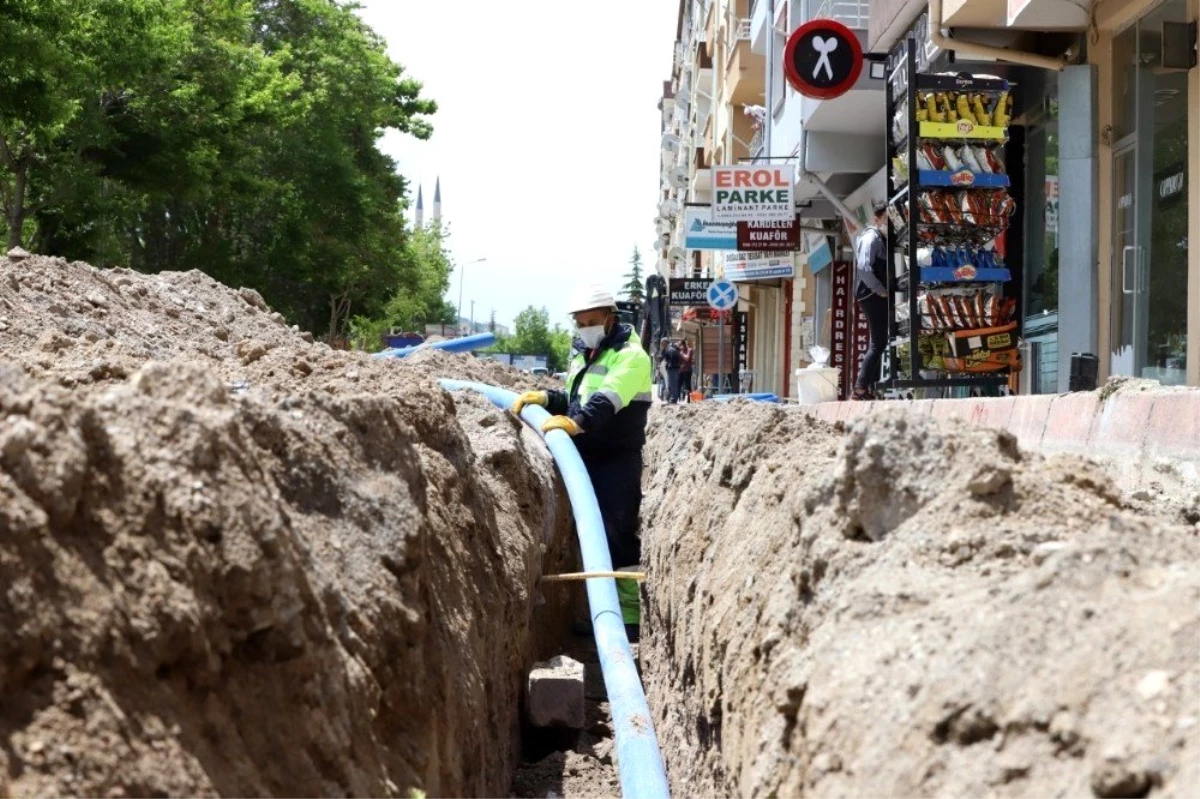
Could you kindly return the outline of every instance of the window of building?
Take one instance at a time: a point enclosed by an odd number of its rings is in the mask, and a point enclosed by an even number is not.
[[[1032,120],[1026,135],[1026,178],[1025,226],[1024,303],[1025,312],[1024,335],[1028,347],[1025,374],[1027,385],[1022,388],[1024,393],[1058,393],[1059,191],[1058,98],[1052,88],[1044,98],[1040,115]]]

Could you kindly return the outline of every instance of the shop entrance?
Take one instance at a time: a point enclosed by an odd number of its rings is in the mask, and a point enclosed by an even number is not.
[[[1187,0],[1167,0],[1113,38],[1113,179],[1111,373],[1155,379],[1165,384],[1186,384],[1188,253],[1188,174],[1187,71],[1165,69],[1162,60],[1162,23],[1187,21]]]

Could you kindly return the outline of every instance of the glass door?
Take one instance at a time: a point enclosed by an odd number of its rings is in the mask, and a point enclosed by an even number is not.
[[[1114,258],[1112,374],[1140,376],[1144,365],[1148,295],[1145,284],[1145,244],[1141,237],[1146,229],[1139,218],[1141,209],[1149,205],[1148,200],[1139,189],[1137,141],[1127,144],[1114,155]]]
[[[1188,209],[1187,204],[1187,71],[1165,69],[1162,64],[1162,22],[1187,20],[1187,0],[1167,0],[1114,39],[1113,199],[1111,373],[1159,380],[1166,385],[1186,383]]]

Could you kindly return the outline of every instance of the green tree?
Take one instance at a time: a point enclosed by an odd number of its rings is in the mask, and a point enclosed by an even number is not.
[[[547,361],[551,372],[557,372],[566,371],[569,365],[572,348],[573,336],[571,332],[556,323],[551,334],[551,354]]]
[[[453,266],[445,247],[446,234],[440,224],[436,223],[426,227],[412,230],[406,239],[399,270],[402,280],[377,317],[355,316],[350,323],[351,341],[358,348],[372,350],[382,347],[382,334],[391,329],[422,332],[426,324],[453,323],[454,310],[442,297],[449,287],[449,276]]]
[[[496,342],[487,352],[543,356],[547,358],[547,366],[552,372],[566,370],[571,343],[570,334],[558,325],[551,329],[549,325],[549,313],[544,307],[540,309],[529,306],[518,314],[514,323],[514,332],[510,335],[498,335]]]
[[[621,288],[621,292],[628,300],[639,303],[645,302],[642,259],[639,249],[635,246],[630,262],[631,271],[623,276],[626,281]]]
[[[404,221],[406,183],[376,144],[390,128],[424,138],[432,132],[427,118],[437,108],[387,55],[383,41],[356,16],[353,5],[329,0],[22,0],[0,4],[6,47],[0,57],[0,186],[10,244],[30,241],[32,248],[103,265],[121,264],[145,271],[200,269],[229,284],[253,286],[293,322],[338,338],[352,317],[382,318],[403,288],[424,297],[423,274],[412,258]]]

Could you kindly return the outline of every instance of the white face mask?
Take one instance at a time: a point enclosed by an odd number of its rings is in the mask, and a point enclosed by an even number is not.
[[[591,349],[596,349],[605,337],[605,329],[604,325],[596,325],[587,327],[579,328],[578,333],[585,346]]]

